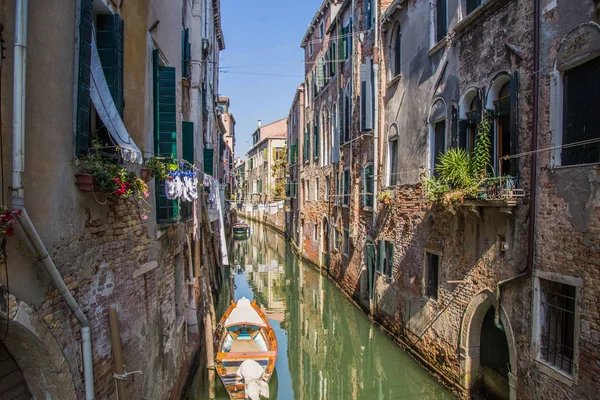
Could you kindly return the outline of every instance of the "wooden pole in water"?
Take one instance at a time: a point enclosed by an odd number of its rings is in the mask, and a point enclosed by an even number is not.
[[[117,313],[115,308],[111,307],[109,310],[109,323],[110,327],[113,357],[115,374],[122,375],[124,374],[124,365],[122,357],[122,352]],[[125,381],[121,379],[116,379],[117,391],[119,400],[127,400],[127,395],[125,391]]]

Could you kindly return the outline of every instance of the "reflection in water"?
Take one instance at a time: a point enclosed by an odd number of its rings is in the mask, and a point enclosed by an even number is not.
[[[257,224],[253,224],[251,237],[244,241],[232,241],[231,285],[225,285],[218,310],[221,314],[232,299],[236,300],[244,296],[255,300],[267,315],[277,335],[279,351],[275,374],[271,382],[271,398],[290,399],[453,399],[450,394],[391,340],[374,326],[365,315],[354,306],[324,277],[309,266],[302,266],[282,236]],[[219,382],[218,398],[229,398]]]

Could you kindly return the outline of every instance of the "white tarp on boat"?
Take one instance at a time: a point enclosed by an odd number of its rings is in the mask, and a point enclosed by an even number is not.
[[[250,300],[244,297],[238,300],[237,306],[232,312],[225,322],[225,326],[233,325],[241,323],[247,323],[260,326],[266,326],[263,320],[252,306]]]
[[[252,400],[260,400],[260,396],[265,398],[269,398],[269,385],[263,380],[264,372],[265,372],[262,366],[253,360],[249,359],[244,361],[239,368],[237,374],[243,378],[244,378],[246,393],[246,397]]]

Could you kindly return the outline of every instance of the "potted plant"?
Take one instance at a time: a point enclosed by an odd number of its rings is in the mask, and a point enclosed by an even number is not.
[[[379,202],[383,202],[385,204],[391,204],[393,201],[393,195],[392,191],[388,190],[387,190],[380,192],[377,196],[377,198]]]
[[[145,182],[134,173],[129,171],[116,163],[114,159],[106,157],[100,153],[99,146],[95,145],[87,156],[76,161],[76,165],[79,169],[76,175],[77,180],[80,190],[85,191],[101,192],[112,198],[128,199],[137,196],[143,198],[148,197],[148,188]]]
[[[155,176],[160,180],[164,180],[168,179],[169,175],[168,173],[169,169],[169,165],[159,160],[156,156],[153,156],[145,161],[145,164],[141,171],[141,177],[144,182],[148,182]]]

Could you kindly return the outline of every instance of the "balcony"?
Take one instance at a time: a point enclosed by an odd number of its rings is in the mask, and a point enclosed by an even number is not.
[[[521,178],[506,176],[499,176],[501,177],[488,178],[484,180],[477,190],[476,195],[471,198],[465,198],[465,205],[491,206],[510,207],[517,206],[519,201],[525,197],[525,192],[521,185]]]

